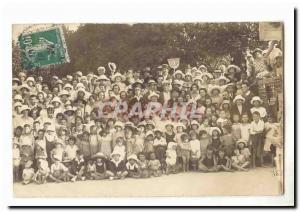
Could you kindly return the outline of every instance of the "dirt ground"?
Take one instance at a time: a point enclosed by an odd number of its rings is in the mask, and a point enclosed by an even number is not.
[[[69,182],[65,183],[49,183],[41,185],[32,184],[24,185],[17,183],[13,185],[15,197],[141,197],[166,196],[171,197],[178,196],[193,197],[191,196],[228,195],[279,195],[280,189],[278,178],[273,176],[273,168],[257,168],[246,172],[238,172],[230,173],[226,172],[218,173],[182,173],[154,178],[144,179],[132,179],[116,180],[112,181],[108,180],[96,181],[78,181],[73,183]]]

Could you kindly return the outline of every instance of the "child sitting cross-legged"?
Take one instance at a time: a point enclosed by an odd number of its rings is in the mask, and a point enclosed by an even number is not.
[[[32,164],[33,164],[32,160],[28,160],[25,164],[25,168],[23,170],[22,176],[23,180],[23,184],[26,185],[34,181],[34,177],[35,175],[33,167],[32,169]]]
[[[226,154],[226,152],[224,148],[220,148],[218,152],[218,155],[216,156],[217,166],[218,171],[226,171],[230,172],[232,171],[231,166],[231,162],[230,158]]]
[[[106,170],[107,172],[106,163],[106,159],[105,155],[101,152],[99,152],[92,156],[93,162],[93,169],[90,170],[90,179],[96,180],[100,180],[108,178],[107,177]]]
[[[54,181],[58,183],[63,182],[63,181],[66,182],[70,180],[70,177],[74,178],[74,175],[70,174],[68,169],[60,160],[56,155],[53,155],[53,157],[54,163],[51,165],[49,178]]]
[[[161,164],[159,160],[157,159],[156,158],[155,154],[154,152],[150,152],[149,157],[150,158],[149,161],[148,165],[149,169],[149,175],[152,176],[157,177],[161,175],[162,173],[161,168]]]
[[[138,160],[139,164],[139,165],[141,173],[141,178],[147,178],[149,177],[149,173],[148,169],[149,163],[147,159],[146,158],[145,154],[141,152],[140,154],[139,152],[139,158],[138,156],[139,162]]]
[[[47,179],[49,175],[50,171],[48,164],[48,161],[44,158],[39,158],[37,162],[37,165],[38,169],[35,175],[35,182],[38,184],[43,184],[47,182]]]
[[[114,151],[111,155],[112,160],[108,161],[108,167],[107,172],[106,172],[109,177],[110,180],[119,179],[125,179],[125,178],[128,174],[124,160],[121,159],[121,153]]]
[[[128,162],[126,163],[126,167],[128,172],[128,176],[132,178],[140,178],[141,176],[141,172],[140,167],[139,165],[137,156],[134,154],[132,155],[131,155],[127,158]]]
[[[246,160],[246,159],[245,155],[241,154],[240,153],[239,149],[236,148],[233,153],[234,154],[231,158],[232,162],[232,166],[235,170],[242,171],[248,171],[247,167],[250,165],[250,162]]]
[[[210,144],[207,148],[206,153],[205,155],[201,157],[198,167],[199,171],[204,172],[213,172],[217,171],[217,162],[214,153],[213,147]]]

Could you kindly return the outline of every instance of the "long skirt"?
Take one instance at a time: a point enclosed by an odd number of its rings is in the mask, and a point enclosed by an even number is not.
[[[257,157],[259,158],[261,157],[263,153],[264,141],[264,134],[262,133],[258,133],[260,134],[251,135],[252,144],[253,154],[256,154],[254,155],[253,156],[253,157]]]

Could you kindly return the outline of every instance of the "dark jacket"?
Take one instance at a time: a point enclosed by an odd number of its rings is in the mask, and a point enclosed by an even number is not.
[[[126,171],[126,166],[124,161],[122,159],[117,165],[114,161],[110,160],[107,165],[108,165],[107,170],[108,170],[115,174],[120,171],[122,171],[120,172]]]

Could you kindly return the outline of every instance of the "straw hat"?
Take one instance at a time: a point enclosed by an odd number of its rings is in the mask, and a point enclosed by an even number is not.
[[[154,136],[154,135],[153,131],[147,131],[145,135],[145,137],[148,137],[150,135]]]
[[[63,89],[64,89],[68,88],[73,89],[73,86],[70,84],[68,83],[64,85]]]
[[[178,75],[179,73],[183,78],[184,76],[184,75],[182,71],[180,70],[176,70],[173,75],[174,76]]]
[[[229,70],[232,69],[233,69],[235,73],[238,72],[242,71],[241,70],[238,66],[234,65],[230,65],[226,68],[225,73],[229,73]]]
[[[148,99],[151,100],[152,97],[155,97],[159,98],[159,95],[157,93],[153,92],[148,95]]]
[[[260,103],[264,103],[263,102],[260,98],[259,96],[254,96],[251,100],[250,104],[251,103],[253,106],[254,101],[259,101]]]
[[[69,96],[71,95],[67,92],[69,91],[63,90],[58,94],[59,97],[60,95],[60,97],[64,95]]]
[[[113,155],[117,155],[121,156],[120,152],[119,152],[115,150],[111,153],[111,157],[115,156]]]
[[[200,125],[196,120],[192,120],[190,124],[192,126],[193,125],[197,125],[199,129]]]
[[[104,71],[104,74],[106,72],[106,68],[103,66],[99,66],[97,69],[97,71],[101,71],[100,70]]]
[[[122,82],[123,81],[125,80],[125,76],[124,76],[118,72],[116,73],[112,76],[112,81],[115,81],[116,77],[120,77]]]
[[[216,127],[211,127],[209,131],[211,132],[209,132],[211,136],[212,134],[212,132],[216,130],[216,132],[217,130],[220,135],[221,133],[221,132],[220,128]]]
[[[95,159],[99,158],[106,159],[106,156],[101,152],[100,152],[96,153],[96,154],[91,157]]]
[[[30,111],[30,107],[29,109],[28,105],[23,105],[22,107],[21,105],[20,112],[23,113],[23,111],[27,110]]]
[[[215,85],[213,86],[209,89],[210,91],[209,92],[211,95],[214,90],[218,90],[220,94],[221,92],[221,88],[219,86]]]
[[[136,155],[134,154],[133,154],[128,157],[127,158],[128,162],[130,160],[136,160],[134,161],[138,162],[138,159]]]
[[[28,77],[26,80],[26,82],[30,82],[30,81],[34,83],[35,83],[35,79],[32,77]]]
[[[21,95],[20,94],[16,94],[18,95],[15,95],[13,100],[16,101],[23,101],[23,99]]]
[[[244,103],[245,101],[244,97],[240,96],[242,95],[238,95],[234,98],[233,103],[234,103],[238,100],[242,100]]]

